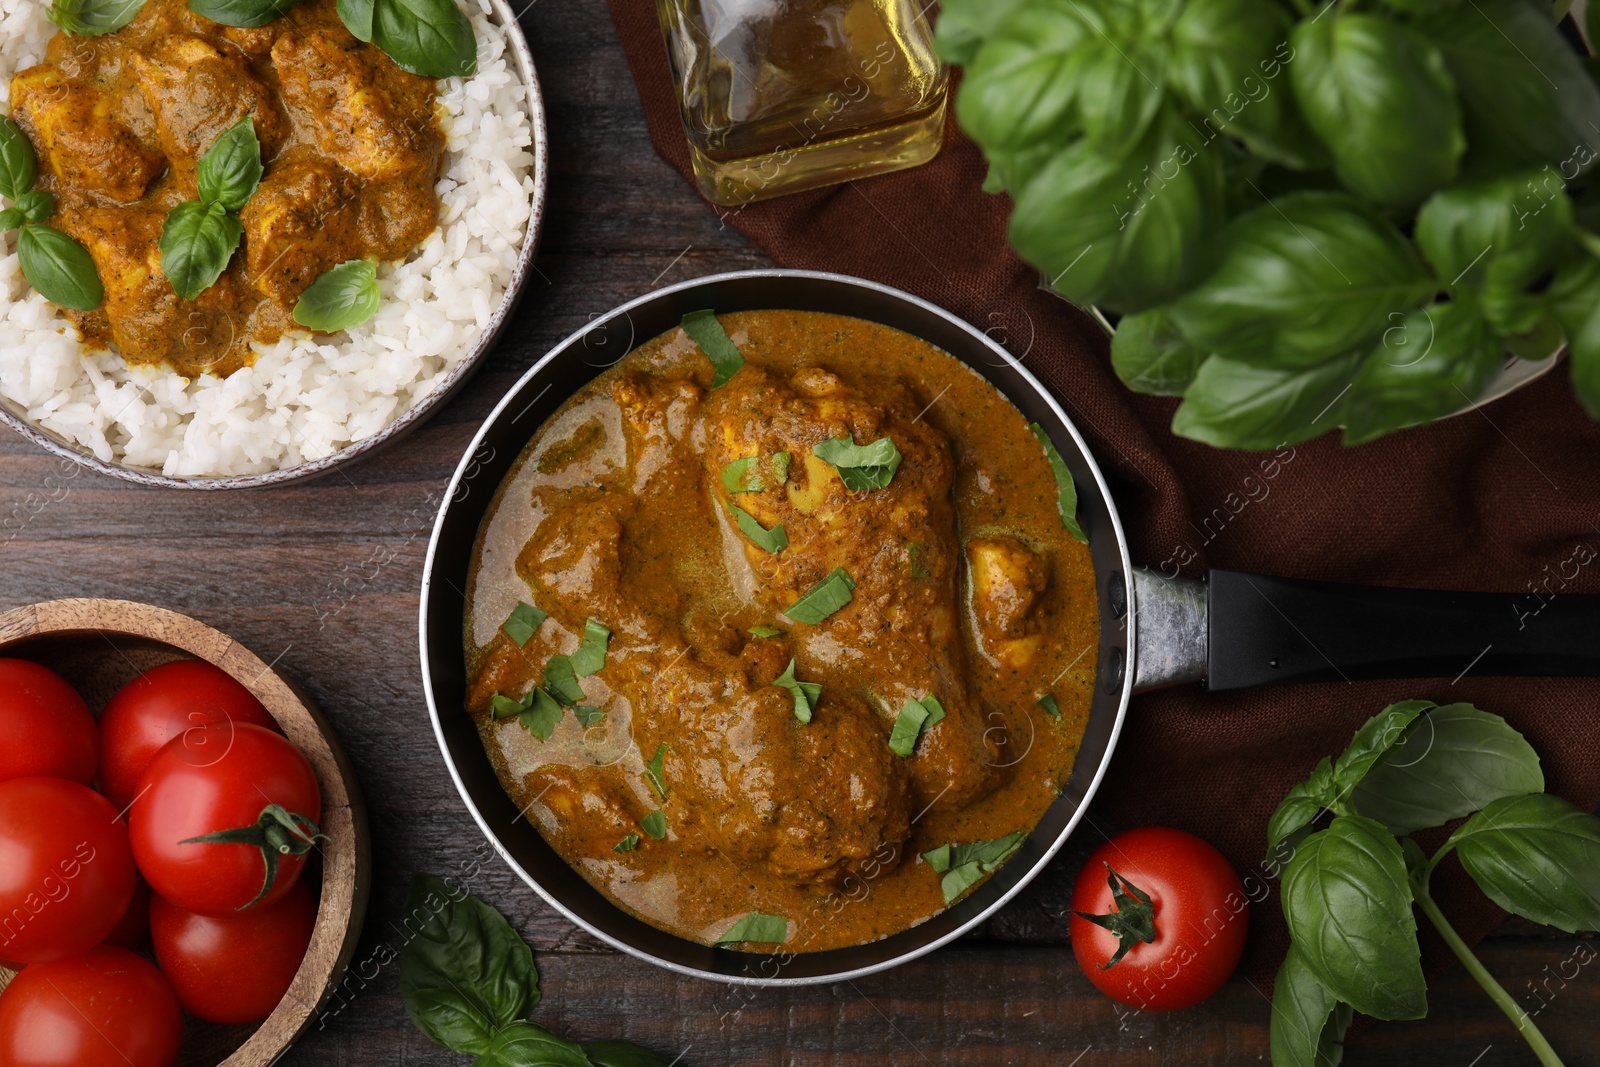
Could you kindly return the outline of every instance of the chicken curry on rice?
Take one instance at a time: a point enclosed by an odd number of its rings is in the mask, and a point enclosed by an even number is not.
[[[250,342],[271,343],[293,328],[296,301],[323,273],[348,260],[403,260],[436,230],[440,208],[435,188],[445,143],[437,118],[436,81],[405,72],[377,47],[357,40],[340,20],[334,0],[307,0],[259,29],[222,26],[191,12],[183,0],[147,0],[135,20],[117,32],[95,38],[60,34],[51,40],[45,63],[19,72],[11,79],[11,116],[27,134],[39,159],[40,187],[56,197],[51,223],[87,247],[105,287],[105,302],[97,311],[68,311],[91,345],[114,345],[129,364],[166,364],[185,376],[226,375],[251,361]],[[165,220],[174,207],[197,198],[197,163],[220,136],[247,116],[252,118],[266,172],[242,211],[243,245],[219,279],[192,301],[181,299],[163,272],[160,247]]]
[[[470,682],[466,702],[505,788],[558,852],[613,901],[649,922],[691,940],[783,941],[786,951],[815,951],[873,941],[924,921],[1000,864],[1051,805],[1070,773],[1090,707],[1098,623],[1090,554],[1064,527],[1052,465],[1020,413],[978,375],[932,345],[884,326],[830,314],[768,310],[724,315],[708,348],[737,348],[727,366],[680,329],[646,343],[576,394],[536,432],[487,513],[472,566],[465,640]]]

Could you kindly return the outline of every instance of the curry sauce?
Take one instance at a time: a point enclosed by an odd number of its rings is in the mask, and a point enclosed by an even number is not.
[[[756,911],[788,920],[787,951],[814,951],[868,942],[911,927],[945,908],[940,875],[920,854],[946,844],[977,843],[1031,830],[1059,793],[1073,766],[1090,706],[1098,622],[1090,554],[1063,529],[1051,467],[1020,413],[982,378],[942,351],[902,332],[856,319],[808,312],[760,311],[720,316],[745,365],[715,388],[711,361],[680,328],[642,345],[573,396],[536,432],[493,502],[477,539],[465,625],[470,711],[506,790],[562,856],[614,902],[652,924],[694,941],[714,942],[740,917]],[[588,676],[547,739],[497,710],[554,683],[552,659],[578,650],[591,618],[611,631],[603,667]],[[862,445],[888,437],[902,458],[885,485],[851,489],[815,449],[841,437]],[[806,592],[842,570],[853,584],[848,601],[812,625],[784,614]],[[898,714],[931,696],[942,713],[901,756],[889,744]],[[740,530],[732,507],[788,541],[774,552]],[[534,629],[502,628],[522,601],[549,615]],[[821,687],[804,722],[800,696],[777,684],[786,676]]]

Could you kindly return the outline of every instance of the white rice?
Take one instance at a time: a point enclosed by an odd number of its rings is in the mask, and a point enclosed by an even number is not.
[[[29,287],[20,270],[14,231],[0,238],[0,395],[20,407],[31,421],[76,443],[102,459],[157,469],[169,476],[226,476],[260,473],[322,458],[382,429],[441,384],[485,330],[515,271],[526,234],[535,189],[533,139],[527,94],[503,30],[489,20],[487,0],[466,0],[479,42],[479,73],[470,80],[450,79],[439,83],[449,149],[439,189],[442,227],[410,262],[379,271],[384,299],[375,321],[343,335],[286,338],[271,346],[255,345],[256,362],[224,379],[208,376],[192,381],[164,368],[127,368],[115,353],[88,351],[68,318]],[[0,113],[9,113],[9,82],[13,73],[42,61],[47,42],[56,31],[41,0],[0,0]]]

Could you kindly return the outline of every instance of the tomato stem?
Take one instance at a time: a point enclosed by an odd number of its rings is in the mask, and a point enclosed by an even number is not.
[[[1137,943],[1153,943],[1156,937],[1152,898],[1144,891],[1127,880],[1106,864],[1109,885],[1112,892],[1114,910],[1104,915],[1093,914],[1074,910],[1073,914],[1109,931],[1118,937],[1120,947],[1106,963],[1098,965],[1104,971],[1118,962]]]

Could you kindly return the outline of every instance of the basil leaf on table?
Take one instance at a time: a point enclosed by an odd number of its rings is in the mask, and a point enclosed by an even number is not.
[[[180,203],[167,216],[160,242],[161,264],[163,272],[177,294],[184,300],[194,300],[217,281],[226,269],[243,236],[243,224],[220,203],[204,204],[197,201]]]
[[[414,933],[399,952],[401,989],[407,1013],[415,1025],[429,1038],[452,1051],[481,1056],[491,1052],[498,1032],[525,1018],[539,1002],[538,974],[529,947],[494,908],[474,897],[458,893],[439,879],[419,872],[411,881],[404,910]]]
[[[1298,783],[1287,793],[1270,818],[1268,826],[1268,846],[1275,848],[1286,839],[1295,844],[1297,836],[1338,799],[1334,784],[1331,758],[1323,757],[1307,780]]]
[[[1273,1067],[1337,1067],[1343,1057],[1342,1040],[1352,1018],[1350,1006],[1342,1004],[1317,979],[1296,947],[1292,944],[1274,983],[1270,1035],[1270,1050]]]
[[[15,208],[20,214],[22,221],[40,224],[45,223],[55,211],[55,198],[50,192],[35,189],[19,194],[15,199]],[[14,228],[0,226],[0,230]]]
[[[713,364],[714,372],[712,388],[719,388],[730,380],[744,365],[743,357],[729,337],[712,310],[704,309],[686,314],[681,321],[681,327]]]
[[[240,211],[257,190],[264,171],[261,155],[261,146],[255,130],[252,116],[248,115],[221,134],[201,157],[197,170],[197,183],[201,203],[220,203],[230,211]]]
[[[1264,368],[1214,355],[1202,365],[1171,423],[1172,432],[1222,448],[1272,449],[1314,438],[1339,424],[1342,413],[1341,405],[1365,353],[1355,352],[1304,370]]]
[[[988,39],[975,47],[957,94],[956,106],[962,127],[981,145],[992,163],[998,154],[1036,150],[1048,152],[1082,131],[1077,109],[1081,69],[1089,49],[1100,47],[1104,40],[1089,8],[1079,4],[991,3],[969,1],[956,8],[974,10],[967,24],[993,18]],[[952,8],[946,6],[938,31],[942,39]]]
[[[47,16],[50,21],[67,33],[80,36],[100,36],[117,31],[132,22],[142,8],[144,0],[52,0]]]
[[[1453,848],[1465,869],[1487,896],[1503,909],[1533,921],[1569,932],[1600,930],[1600,819],[1553,795],[1541,792],[1505,797],[1490,803],[1452,834],[1445,849]]]
[[[738,506],[728,505],[738,527],[752,542],[770,554],[776,554],[788,547],[789,542],[785,529],[781,523],[767,530],[751,515]]]
[[[257,28],[265,26],[281,17],[297,4],[300,0],[188,0],[188,8],[196,14],[221,25],[240,28]]]
[[[795,718],[802,723],[811,723],[814,710],[820,698],[822,687],[820,683],[798,681],[795,675],[796,661],[792,658],[784,673],[768,684],[784,689],[791,694]]]
[[[37,179],[37,162],[32,144],[24,131],[10,118],[0,114],[0,195],[14,201],[33,189]]]
[[[1356,445],[1405,427],[1420,425],[1449,414],[1478,399],[1507,362],[1503,344],[1473,301],[1458,300],[1419,308],[1387,331],[1357,372],[1344,405],[1344,444]]]
[[[858,445],[848,436],[822,441],[811,448],[813,455],[834,467],[846,488],[854,491],[886,488],[890,484],[903,458],[891,437],[885,436],[865,445]]]
[[[596,619],[588,618],[586,622],[580,645],[569,657],[576,678],[587,677],[599,672],[606,664],[608,642],[612,632]]]
[[[1053,441],[1043,427],[1036,423],[1029,423],[1029,429],[1044,449],[1057,489],[1058,514],[1065,528],[1072,537],[1086,544],[1088,539],[1077,518],[1077,497],[1075,485],[1070,472]]]
[[[839,567],[818,582],[794,603],[784,610],[784,614],[794,621],[817,625],[849,603],[852,598],[856,583],[843,568]]]
[[[1187,389],[1210,352],[1193,344],[1177,327],[1166,307],[1157,307],[1123,318],[1117,325],[1111,343],[1112,365],[1121,380],[1133,391],[1154,395],[1179,396]]]
[[[364,325],[376,315],[381,301],[381,289],[377,280],[376,263],[364,260],[351,260],[332,268],[323,274],[300,295],[293,313],[294,322],[309,329],[325,333],[334,333]]]
[[[676,1060],[623,1040],[599,1040],[583,1043],[582,1049],[592,1067],[674,1067]]]
[[[1236,219],[1227,230],[1221,264],[1203,284],[1170,307],[1175,322],[1189,339],[1231,360],[1276,369],[1304,369],[1335,360],[1375,339],[1392,321],[1392,314],[1409,312],[1435,295],[1438,285],[1411,243],[1393,225],[1368,206],[1345,194],[1308,192],[1285,195]],[[1203,367],[1196,383],[1206,377]]]
[[[1501,717],[1463,702],[1435,708],[1421,719],[1405,740],[1367,773],[1350,797],[1358,813],[1384,823],[1393,834],[1404,835],[1444,824],[1477,811],[1502,797],[1544,791],[1545,783],[1538,756],[1529,743]]]
[[[1335,797],[1344,798],[1358,785],[1375,764],[1404,742],[1408,732],[1419,715],[1435,705],[1429,700],[1408,700],[1388,706],[1357,729],[1347,747],[1334,764],[1332,781]]]
[[[531,1022],[517,1021],[506,1026],[494,1035],[488,1050],[475,1061],[474,1067],[590,1067],[590,1061],[577,1043],[560,1037]]]
[[[1469,6],[1443,12],[1416,24],[1418,31],[1437,46],[1453,78],[1462,107],[1468,146],[1462,172],[1470,177],[1504,174],[1546,164],[1558,167],[1569,180],[1593,166],[1595,126],[1600,124],[1600,92],[1546,9],[1523,0],[1476,0]]]
[[[453,0],[373,0],[371,15],[371,40],[404,70],[420,76],[432,78],[471,77],[477,72],[477,44],[471,23]]]
[[[1411,892],[1401,848],[1380,822],[1359,816],[1337,816],[1328,828],[1305,837],[1285,868],[1282,886],[1283,910],[1290,934],[1316,979],[1339,999],[1361,1012],[1382,1019],[1416,1019],[1426,1015],[1426,983],[1421,969]]]
[[[1216,236],[1223,224],[1222,153],[1207,150],[1197,132],[1169,106],[1158,114],[1145,136],[1126,158],[1107,158],[1081,139],[1060,150],[1022,189],[1012,189],[1016,204],[1010,222],[1010,238],[1021,256],[1042,271],[1051,288],[1070,300],[1131,314],[1165,302],[1191,288],[1213,265]],[[1164,183],[1157,194],[1145,198],[1139,191],[1149,173],[1159,173]]]
[[[63,308],[87,312],[97,309],[104,301],[104,288],[94,261],[86,249],[71,237],[51,227],[29,223],[21,227],[18,246],[19,261],[24,278],[45,298]]]
[[[1340,182],[1362,197],[1383,205],[1410,207],[1455,180],[1466,145],[1462,117],[1450,73],[1437,48],[1409,28],[1378,14],[1336,12],[1333,18],[1314,18],[1297,24],[1290,38],[1296,56],[1290,67],[1294,93],[1311,128],[1330,151]]]
[[[534,605],[520,600],[501,627],[501,631],[520,647],[524,647],[539,629],[549,615]]]
[[[1567,340],[1571,379],[1577,399],[1593,418],[1600,419],[1600,262],[1586,252],[1580,252],[1559,269],[1550,289],[1552,311],[1563,328]]]
[[[375,0],[337,0],[336,11],[346,28],[360,41],[371,43],[373,35],[373,13]]]
[[[752,912],[742,917],[718,938],[716,944],[720,945],[747,942],[780,944],[788,939],[788,921],[784,917],[756,912]]]

